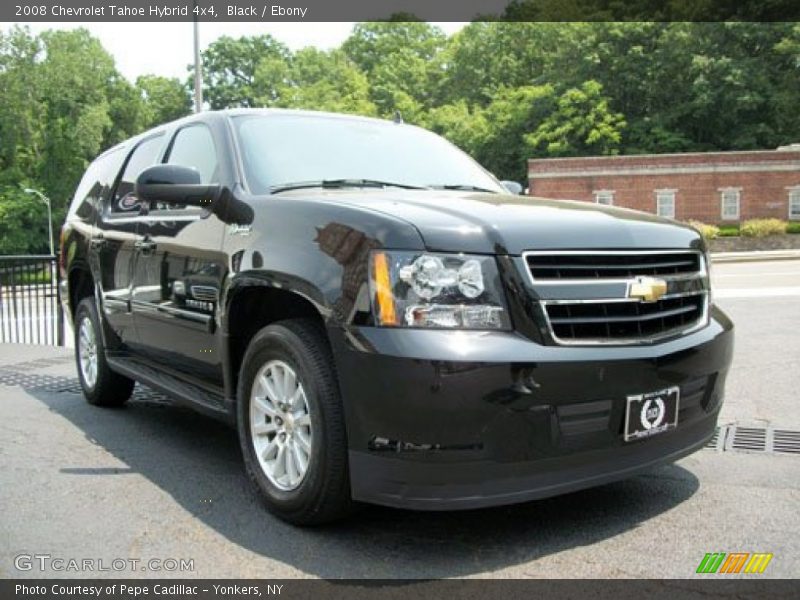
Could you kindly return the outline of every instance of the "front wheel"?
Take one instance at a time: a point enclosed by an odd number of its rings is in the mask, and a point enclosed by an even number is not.
[[[87,297],[79,303],[75,316],[75,350],[77,369],[82,390],[87,401],[93,405],[111,407],[123,405],[131,396],[135,382],[128,378],[111,370],[106,361],[100,322],[93,298]]]
[[[321,524],[340,518],[349,512],[351,505],[347,459],[347,447],[343,412],[330,350],[320,326],[312,320],[292,319],[267,326],[254,336],[244,357],[239,380],[237,417],[240,442],[248,475],[258,488],[268,508],[284,520],[301,525]]]

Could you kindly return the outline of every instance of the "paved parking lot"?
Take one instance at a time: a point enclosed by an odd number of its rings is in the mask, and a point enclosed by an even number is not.
[[[706,449],[677,463],[622,482],[566,496],[512,507],[456,513],[419,513],[370,507],[347,522],[323,529],[301,530],[281,523],[263,510],[243,475],[235,433],[141,388],[125,410],[102,410],[89,407],[78,393],[69,351],[40,347],[4,345],[0,353],[0,577],[43,576],[38,570],[18,571],[13,558],[21,554],[48,554],[54,557],[111,561],[115,559],[193,559],[193,573],[127,570],[96,573],[108,576],[296,577],[691,577],[706,552],[771,552],[775,556],[763,576],[794,577],[800,576],[800,515],[800,455]],[[718,303],[733,317],[737,327],[737,346],[720,423],[800,431],[797,389],[800,379],[800,261],[769,262],[716,265],[713,272]],[[50,571],[44,576],[76,576],[80,573]]]

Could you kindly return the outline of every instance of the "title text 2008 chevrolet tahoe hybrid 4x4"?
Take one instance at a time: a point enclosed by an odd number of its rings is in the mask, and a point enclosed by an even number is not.
[[[460,509],[519,502],[616,480],[696,451],[713,435],[732,352],[732,323],[711,301],[705,243],[694,229],[641,213],[580,203],[514,196],[470,158],[434,134],[400,123],[321,113],[266,110],[208,112],[151,130],[104,153],[91,164],[78,188],[62,233],[63,296],[75,323],[77,367],[85,395],[93,405],[124,404],[137,380],[236,424],[247,471],[274,512],[295,523],[319,523],[344,515],[355,500],[418,509]]]

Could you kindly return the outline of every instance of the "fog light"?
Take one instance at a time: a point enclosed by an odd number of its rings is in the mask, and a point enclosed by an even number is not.
[[[478,305],[462,305],[458,306],[450,305],[430,304],[432,305],[413,305],[406,308],[405,317],[406,325],[414,327],[451,328],[484,329],[493,329],[502,327],[501,315],[503,311],[501,307]]]

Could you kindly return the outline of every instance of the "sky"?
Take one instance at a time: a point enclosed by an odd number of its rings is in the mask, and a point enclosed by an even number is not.
[[[139,75],[152,74],[183,79],[188,75],[187,66],[193,62],[192,30],[194,23],[33,23],[27,24],[35,34],[48,29],[72,29],[83,26],[99,39],[108,52],[114,57],[118,69],[129,81],[134,81]],[[202,49],[219,37],[225,35],[234,37],[268,33],[294,50],[311,45],[321,49],[331,49],[342,43],[351,33],[354,23],[218,23],[202,22],[200,26],[200,44]],[[433,23],[450,35],[463,27],[466,23]],[[10,29],[14,23],[1,23],[0,30]]]

